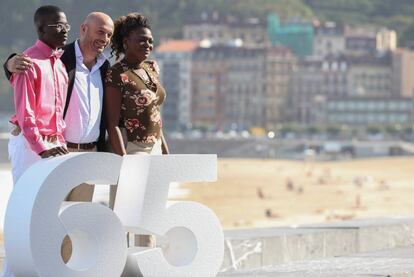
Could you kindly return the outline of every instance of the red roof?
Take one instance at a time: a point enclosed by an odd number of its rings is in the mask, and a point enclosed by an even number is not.
[[[193,40],[170,40],[166,42],[157,47],[156,52],[160,53],[167,52],[190,52],[196,49],[199,45],[199,41]]]

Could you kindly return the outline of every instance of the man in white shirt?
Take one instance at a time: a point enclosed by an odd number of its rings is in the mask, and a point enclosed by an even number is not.
[[[75,80],[70,101],[65,118],[65,122],[69,126],[65,131],[65,139],[73,144],[81,144],[97,142],[99,137],[100,130],[99,129],[102,114],[103,92],[103,86],[100,71],[100,67],[105,63],[106,59],[102,54],[98,55],[96,62],[90,69],[84,64],[82,52],[79,45],[79,40],[75,42],[76,69]],[[72,145],[76,148],[77,148],[77,145]]]

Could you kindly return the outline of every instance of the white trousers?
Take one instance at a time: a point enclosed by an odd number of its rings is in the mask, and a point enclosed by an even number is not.
[[[28,142],[22,134],[21,132],[19,135],[11,137],[8,144],[9,158],[11,162],[12,167],[13,185],[15,185],[23,173],[33,164],[41,159],[41,157],[31,149]]]
[[[126,152],[128,155],[135,154],[146,155],[144,154],[157,155],[162,155],[162,143],[161,139],[160,139],[155,142],[155,144],[148,144],[136,142],[127,142],[126,148]]]
[[[9,158],[12,164],[12,168],[13,186],[15,185],[21,176],[27,169],[41,158],[38,154],[31,150],[29,144],[21,132],[19,135],[15,136],[12,135],[9,141],[8,146]],[[4,260],[3,267],[2,277],[14,277],[14,275],[7,263],[6,257]]]

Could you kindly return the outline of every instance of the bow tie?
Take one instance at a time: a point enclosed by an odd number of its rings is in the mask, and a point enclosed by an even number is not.
[[[59,59],[62,55],[64,51],[61,49],[57,50],[52,50],[50,57],[55,57],[53,58]]]

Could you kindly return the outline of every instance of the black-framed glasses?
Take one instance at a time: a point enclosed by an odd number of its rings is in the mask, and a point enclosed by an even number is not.
[[[60,32],[64,29],[67,31],[70,31],[71,27],[69,24],[65,23],[59,23],[55,24],[50,24],[46,26],[51,27],[55,27],[59,33]]]

